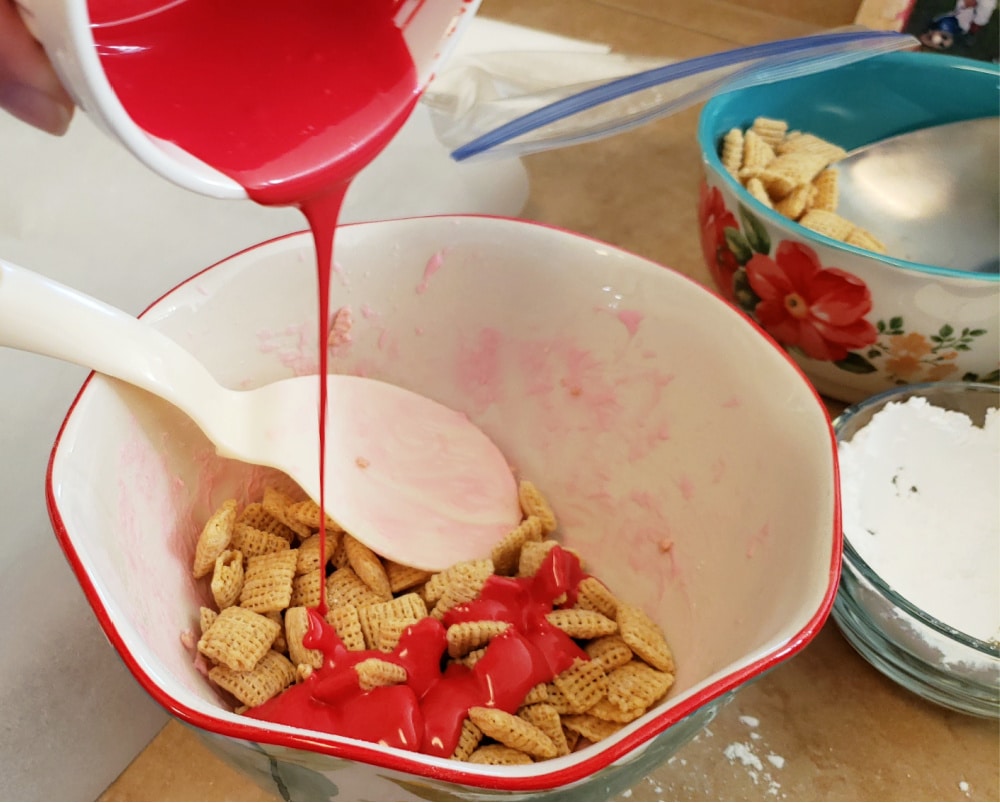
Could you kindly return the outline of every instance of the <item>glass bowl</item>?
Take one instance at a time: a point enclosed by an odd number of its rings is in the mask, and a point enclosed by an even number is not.
[[[982,717],[1000,717],[1000,645],[975,638],[930,615],[894,589],[865,561],[845,530],[842,574],[832,616],[851,645],[878,670],[917,695],[953,710]],[[965,382],[913,384],[881,393],[845,410],[834,422],[838,445],[849,441],[887,405],[920,396],[937,407],[966,413],[977,427],[982,425],[988,410],[1000,406],[1000,386]],[[850,502],[844,493],[843,504]]]

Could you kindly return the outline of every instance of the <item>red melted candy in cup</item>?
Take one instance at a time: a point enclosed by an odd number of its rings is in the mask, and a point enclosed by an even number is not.
[[[309,207],[321,196],[342,196],[349,181],[381,151],[406,119],[418,97],[415,66],[396,22],[397,0],[242,0],[237,4],[215,0],[183,0],[153,12],[137,13],[135,0],[89,0],[92,31],[105,72],[118,98],[135,123],[152,135],[170,141],[239,183],[258,204]]]

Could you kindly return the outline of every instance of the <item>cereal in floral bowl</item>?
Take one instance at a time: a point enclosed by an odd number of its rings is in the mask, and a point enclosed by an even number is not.
[[[877,235],[840,218],[825,196],[824,182],[834,173],[837,154],[904,129],[997,112],[997,70],[992,64],[974,68],[916,58],[921,54],[904,53],[875,58],[819,74],[724,94],[707,103],[698,126],[705,174],[698,202],[698,223],[703,256],[718,292],[745,312],[790,353],[822,394],[851,403],[900,384],[959,380],[996,383],[1000,377],[1000,275],[942,268],[901,259],[883,251]],[[903,104],[897,98],[913,84],[915,70],[929,83],[951,81],[952,94],[932,92]],[[812,159],[804,176],[786,181],[772,169],[783,162],[801,164]],[[817,143],[832,143],[837,150],[816,161]],[[808,138],[812,156],[789,153]],[[732,164],[730,151],[736,149],[746,162]]]

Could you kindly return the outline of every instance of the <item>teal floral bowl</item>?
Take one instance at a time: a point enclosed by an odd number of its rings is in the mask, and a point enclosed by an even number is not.
[[[1000,72],[997,65],[934,54],[904,52],[876,57],[836,69],[768,85],[760,85],[720,95],[705,103],[697,131],[705,171],[697,210],[703,255],[719,293],[742,309],[790,353],[820,393],[851,404],[900,384],[959,380],[997,383],[1000,363],[1000,274],[958,271],[881,255],[826,237],[799,224],[754,199],[723,167],[718,151],[723,137],[732,127],[746,128],[759,116],[786,120],[790,127],[822,137],[848,150],[911,130],[960,120],[997,115],[1000,110]]]

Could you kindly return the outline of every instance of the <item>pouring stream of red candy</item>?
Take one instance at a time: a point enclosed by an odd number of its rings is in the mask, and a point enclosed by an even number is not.
[[[353,178],[381,152],[409,116],[423,88],[403,30],[428,8],[399,0],[243,0],[237,14],[216,0],[187,0],[144,11],[128,0],[89,0],[93,37],[108,80],[132,120],[150,135],[168,141],[238,182],[257,204],[295,206],[305,214],[315,242],[319,298],[318,333],[319,377],[326,377],[334,235],[343,200]],[[415,401],[411,416],[397,408],[391,428],[361,423],[362,418],[339,414],[349,409],[328,398],[327,382],[319,380],[319,504],[357,537],[391,558],[404,560],[384,546],[407,539],[409,555],[422,550],[423,568],[444,568],[456,559],[447,553],[449,545],[491,544],[518,523],[516,484],[498,449],[494,460],[478,464],[472,478],[432,467],[434,459],[417,436],[422,420]],[[431,499],[442,527],[422,545],[399,524],[410,502]],[[457,415],[433,436],[450,440],[449,446],[471,445],[467,454],[482,454],[483,433],[464,417]],[[378,466],[366,452],[345,463],[341,441],[355,445],[369,438],[372,453],[384,458]],[[369,418],[378,415],[386,394],[372,384]],[[338,478],[328,476],[327,449],[335,449]],[[349,405],[354,409],[364,408],[364,387],[356,388]],[[474,481],[480,482],[484,493],[467,493]],[[328,496],[330,485],[353,489]],[[349,482],[342,482],[346,465],[351,472]]]

